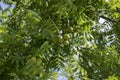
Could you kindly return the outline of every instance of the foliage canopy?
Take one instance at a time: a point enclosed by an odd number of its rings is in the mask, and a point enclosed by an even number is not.
[[[119,30],[120,24],[120,0],[107,0],[109,1],[103,0],[2,0],[1,3],[8,6],[4,10],[0,4],[0,19],[1,23],[0,24],[0,80],[56,80],[59,75],[64,75],[70,80],[82,79],[85,80],[120,80],[120,28]],[[60,72],[60,74],[57,73]]]

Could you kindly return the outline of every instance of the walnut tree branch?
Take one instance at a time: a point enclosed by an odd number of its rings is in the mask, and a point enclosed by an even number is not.
[[[100,17],[104,19],[113,23],[115,23],[120,24],[120,22],[114,19],[109,18],[103,15],[100,15]]]

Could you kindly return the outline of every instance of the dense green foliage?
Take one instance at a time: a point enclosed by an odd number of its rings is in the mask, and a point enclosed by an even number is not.
[[[7,9],[2,9],[3,5],[0,5],[0,22],[1,20],[0,27],[0,80],[57,80],[58,76],[61,75],[66,76],[70,80],[82,79],[85,80],[120,80],[120,22],[120,0],[108,0],[110,1],[102,0],[2,0],[1,2],[7,5]],[[60,74],[57,73],[60,72]]]

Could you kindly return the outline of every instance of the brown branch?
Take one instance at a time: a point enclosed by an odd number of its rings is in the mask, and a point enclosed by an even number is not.
[[[100,15],[100,17],[104,19],[113,23],[115,23],[120,24],[120,22],[116,20],[109,18],[103,15]]]
[[[117,22],[114,20],[109,18],[102,15],[100,17],[104,19],[112,22]]]

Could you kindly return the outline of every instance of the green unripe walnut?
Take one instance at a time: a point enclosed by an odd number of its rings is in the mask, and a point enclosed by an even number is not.
[[[36,58],[34,56],[32,59],[31,57],[31,62],[36,63]]]
[[[69,33],[73,32],[73,28],[71,27],[69,27],[65,29],[64,30],[65,33]]]
[[[64,46],[69,46],[69,41],[67,40],[63,42]]]
[[[73,32],[73,28],[71,27],[69,27],[68,30],[69,32]]]
[[[69,40],[70,38],[69,34],[64,34],[63,36],[64,40]]]

